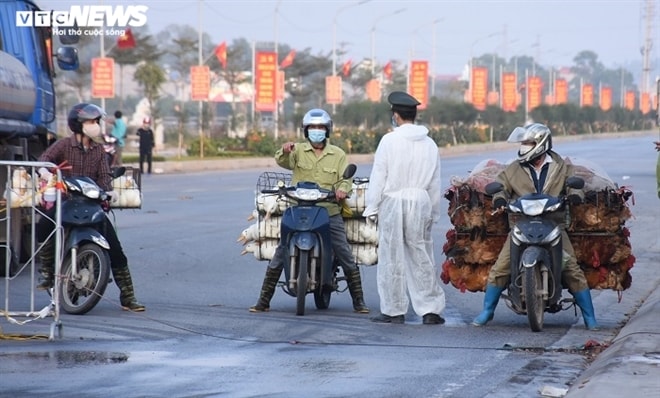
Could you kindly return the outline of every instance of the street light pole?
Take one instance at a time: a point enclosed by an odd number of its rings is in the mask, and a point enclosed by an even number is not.
[[[199,21],[198,30],[198,62],[199,66],[203,66],[202,45],[202,0],[199,0],[198,5],[198,23]],[[203,103],[200,99],[198,109],[198,129],[200,141],[200,158],[204,158],[204,141],[202,124],[203,120],[202,114],[203,112]]]
[[[274,127],[274,139],[277,140],[279,131],[279,89],[280,87],[278,79],[279,75],[279,66],[278,31],[278,12],[281,1],[282,0],[278,0],[274,12],[274,34],[275,60],[275,109],[273,117]]]
[[[375,30],[377,22],[381,20],[386,17],[395,15],[400,13],[406,10],[405,8],[401,8],[391,13],[389,13],[379,16],[374,22],[372,26],[371,33],[371,75],[373,79],[375,72]]]
[[[349,8],[362,5],[372,0],[361,0],[360,2],[348,4],[338,9],[333,19],[333,39],[332,62],[332,75],[333,77],[337,75],[336,64],[337,59],[336,58],[336,46],[337,24],[337,20],[340,13],[345,10]],[[336,105],[332,103],[332,110],[333,116],[336,109]]]

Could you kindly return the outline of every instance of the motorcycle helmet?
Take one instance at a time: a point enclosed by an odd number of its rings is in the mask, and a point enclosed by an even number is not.
[[[99,125],[101,120],[105,118],[106,114],[104,110],[96,105],[88,103],[81,103],[72,107],[68,115],[67,122],[68,120],[68,126],[73,133],[78,134],[84,134],[83,129],[83,122],[91,120],[95,120]],[[89,137],[94,139],[97,137]]]
[[[518,159],[520,163],[526,163],[531,162],[550,150],[552,147],[551,130],[546,126],[539,123],[534,123],[523,127],[516,127],[508,137],[507,142],[514,143],[535,143],[532,145],[522,145],[518,152]]]
[[[307,140],[308,136],[308,127],[311,125],[322,125],[326,127],[325,138],[329,138],[332,131],[333,123],[329,114],[325,111],[321,109],[312,109],[305,114],[303,118],[301,127],[303,131],[304,135]]]

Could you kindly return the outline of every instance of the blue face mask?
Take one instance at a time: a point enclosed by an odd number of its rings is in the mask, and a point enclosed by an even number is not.
[[[321,129],[308,129],[308,139],[313,143],[320,143],[324,141],[326,137],[326,134],[325,130]]]

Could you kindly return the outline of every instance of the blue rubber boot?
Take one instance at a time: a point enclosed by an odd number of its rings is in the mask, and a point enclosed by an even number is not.
[[[495,309],[499,301],[500,296],[504,289],[492,284],[487,284],[484,300],[484,308],[482,312],[473,320],[472,324],[475,326],[483,326],[491,320],[493,319]]]
[[[595,317],[595,313],[589,289],[584,290],[580,291],[573,294],[576,304],[580,307],[585,325],[588,330],[599,330],[600,328],[597,322]]]

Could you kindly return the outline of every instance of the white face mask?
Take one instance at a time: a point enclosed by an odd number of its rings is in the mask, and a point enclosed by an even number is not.
[[[82,129],[83,133],[87,136],[93,141],[97,143],[103,143],[104,141],[103,137],[101,133],[101,127],[98,123],[94,123],[92,124],[84,124]]]
[[[526,154],[535,148],[535,145],[533,145],[521,144],[520,147],[519,152],[521,155],[525,155]]]
[[[325,130],[321,129],[308,129],[308,137],[311,143],[320,143],[324,141],[326,137],[325,134],[326,134]]]

